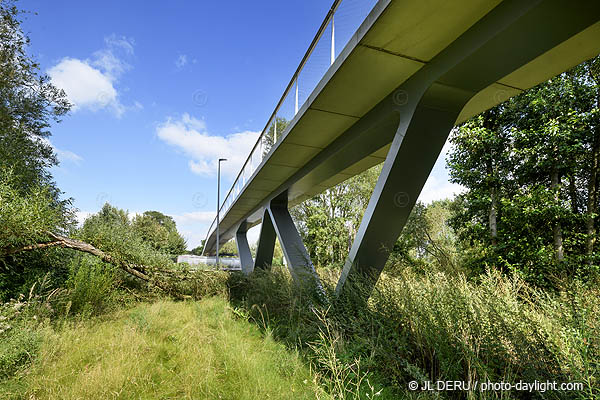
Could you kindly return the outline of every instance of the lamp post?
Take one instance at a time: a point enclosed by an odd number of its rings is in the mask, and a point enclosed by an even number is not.
[[[220,165],[222,161],[227,161],[227,159],[221,158],[218,161],[218,177],[217,182],[218,180],[217,195],[217,213],[216,236],[216,266],[218,269],[219,265],[219,229],[220,219],[219,215],[220,207]]]

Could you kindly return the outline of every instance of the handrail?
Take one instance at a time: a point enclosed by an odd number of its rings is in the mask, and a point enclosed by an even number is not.
[[[334,0],[334,1],[312,41],[282,95],[268,121],[251,150],[248,156],[219,207],[219,214],[223,215],[222,211],[230,200],[233,204],[234,191],[240,182],[240,178],[244,175],[247,165],[252,163],[252,159],[256,150],[259,148],[271,124],[274,123],[275,131],[277,128],[277,114],[281,107],[284,103],[294,84],[296,84],[295,103],[295,113],[297,113],[299,107],[298,102],[298,78],[309,58],[320,41],[330,22],[332,22],[335,14],[343,0]],[[333,64],[335,54],[334,25],[332,24],[331,64]],[[210,234],[217,220],[216,215],[208,230],[204,244],[206,246]],[[247,179],[239,189],[240,194],[243,188],[247,182]],[[275,132],[273,145],[278,142]],[[263,154],[263,160],[267,157]]]

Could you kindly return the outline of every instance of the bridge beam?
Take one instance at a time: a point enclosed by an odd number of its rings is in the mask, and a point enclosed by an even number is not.
[[[282,248],[289,272],[296,283],[308,290],[314,290],[321,299],[325,299],[325,293],[317,273],[288,210],[288,195],[286,190],[270,201],[264,209],[260,235],[258,245],[255,267],[262,268],[267,268],[272,265],[275,241],[277,237]]]
[[[287,191],[274,198],[270,203],[268,209],[272,218],[277,235],[287,262],[287,266],[292,276],[298,283],[314,285],[315,284],[322,290],[321,284],[313,264],[294,223],[288,209],[288,196]]]
[[[600,11],[600,3],[577,1],[577,6],[567,6],[559,0],[538,0],[525,2],[514,0],[505,0],[458,38],[376,106],[366,116],[372,118],[372,113],[398,113],[400,121],[377,183],[347,259],[336,289],[337,294],[342,292],[348,281],[360,276],[368,286],[374,286],[388,258],[391,249],[399,236],[455,121],[465,105],[475,94],[576,34],[595,22]],[[548,23],[550,18],[561,23]]]
[[[247,223],[244,219],[240,224],[236,232],[236,243],[240,260],[241,267],[243,273],[247,275],[254,271],[254,263],[248,242],[247,237]]]
[[[264,208],[260,233],[257,247],[256,258],[254,264],[254,268],[268,269],[272,263],[275,245],[276,235],[271,216],[267,208]]]

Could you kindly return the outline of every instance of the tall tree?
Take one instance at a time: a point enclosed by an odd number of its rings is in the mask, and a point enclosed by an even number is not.
[[[498,246],[499,234],[499,228],[500,198],[506,194],[511,189],[510,176],[509,172],[512,168],[510,157],[510,137],[502,125],[502,107],[496,107],[468,121],[453,131],[451,138],[453,150],[447,159],[451,181],[469,188],[468,192],[463,195],[466,206],[463,210],[467,213],[461,217],[464,223],[470,224],[470,229],[466,233],[480,237],[480,229],[486,226],[487,234],[486,242],[494,246]]]
[[[291,213],[299,229],[312,261],[319,265],[329,265],[343,262],[349,251],[381,169],[380,165],[371,168],[358,175],[347,180],[300,204],[292,209]]]
[[[546,284],[555,276],[565,276],[577,270],[583,255],[592,266],[597,235],[596,227],[600,157],[600,138],[598,132],[598,74],[598,57],[524,92],[505,103],[467,122],[457,129],[452,137],[454,147],[448,161],[452,179],[469,189],[461,198],[461,205],[453,218],[454,227],[459,230],[461,238],[480,244],[479,262],[485,259],[495,265],[519,271],[536,283]]]
[[[147,211],[142,214],[134,217],[132,224],[133,229],[139,234],[142,239],[148,243],[155,249],[164,253],[174,255],[184,254],[186,251],[186,244],[185,240],[177,230],[176,224],[172,217],[163,214],[157,211]]]
[[[22,31],[20,18],[22,14],[12,0],[1,0],[0,6],[0,167],[4,169],[12,169],[15,175],[15,183],[22,190],[41,184],[54,186],[48,168],[59,163],[48,139],[50,135],[49,127],[53,121],[57,121],[70,110],[70,105],[64,92],[51,84],[48,77],[40,73],[39,66],[26,52],[30,42],[29,37]],[[54,189],[54,198],[58,199],[58,190]]]

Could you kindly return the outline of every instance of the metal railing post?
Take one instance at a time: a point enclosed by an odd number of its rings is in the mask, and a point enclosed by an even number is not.
[[[298,75],[296,78],[295,96],[295,111],[294,115],[296,115],[298,112],[298,100],[299,86]]]
[[[335,60],[335,30],[334,15],[332,15],[331,20],[331,56],[330,63],[332,66]]]

